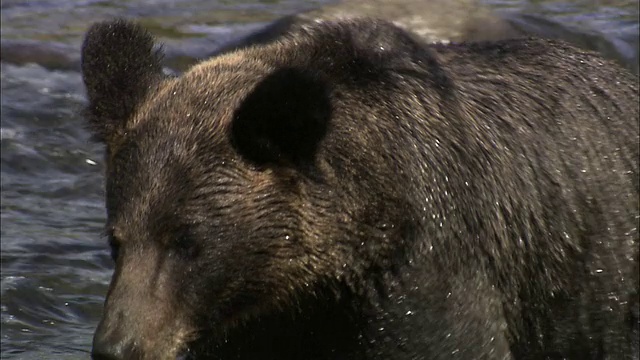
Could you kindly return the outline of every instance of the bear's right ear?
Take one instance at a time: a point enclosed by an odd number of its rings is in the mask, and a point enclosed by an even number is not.
[[[87,113],[91,129],[95,138],[108,144],[121,134],[135,109],[145,96],[151,87],[163,77],[161,62],[162,54],[160,49],[156,49],[153,37],[139,25],[121,19],[95,24],[89,29],[82,45],[82,71],[89,102]]]

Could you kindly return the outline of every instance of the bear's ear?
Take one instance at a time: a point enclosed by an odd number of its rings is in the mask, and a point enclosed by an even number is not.
[[[235,113],[231,128],[231,140],[240,154],[249,160],[260,165],[267,163],[274,163],[282,165],[313,166],[318,146],[326,134],[331,114],[330,91],[326,82],[308,72],[292,68],[284,68],[271,73],[258,84],[242,103]]]
[[[94,137],[101,141],[109,143],[122,131],[136,107],[142,100],[151,86],[163,77],[161,62],[162,56],[160,49],[155,49],[153,37],[139,25],[118,18],[118,20],[93,24],[88,31],[82,46],[82,71],[89,102],[87,114]]]

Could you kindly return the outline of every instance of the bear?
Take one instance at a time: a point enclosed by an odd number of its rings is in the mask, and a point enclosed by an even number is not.
[[[202,61],[179,76],[163,73],[162,51],[150,33],[133,21],[118,19],[96,23],[88,31],[82,46],[82,71],[88,99],[85,115],[93,138],[105,145],[106,233],[116,267],[105,300],[104,313],[93,338],[93,359],[638,359],[639,126],[637,78],[612,62],[559,41],[530,38],[473,43],[429,44],[391,23],[370,17],[320,22],[298,28],[269,43],[240,49]]]
[[[264,27],[239,38],[223,44],[208,55],[215,56],[230,51],[253,45],[266,43],[279,38],[284,34],[318,21],[336,20],[359,17],[373,17],[392,22],[396,25],[415,34],[426,42],[449,42],[495,40],[501,40],[525,35],[525,31],[514,25],[509,17],[498,15],[486,5],[474,0],[460,0],[456,1],[442,0],[346,0],[333,3],[325,4],[320,7],[282,17]]]

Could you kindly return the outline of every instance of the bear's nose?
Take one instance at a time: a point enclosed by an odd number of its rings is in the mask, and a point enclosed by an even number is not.
[[[96,331],[93,339],[92,350],[92,356],[93,360],[125,360],[125,344],[123,340],[114,336],[113,332],[108,332],[104,330],[104,326],[101,324]]]

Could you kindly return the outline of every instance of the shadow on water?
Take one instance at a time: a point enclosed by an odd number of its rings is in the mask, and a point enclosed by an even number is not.
[[[78,113],[85,102],[79,68],[79,47],[83,33],[91,22],[116,16],[136,17],[166,44],[168,65],[177,71],[235,41],[286,17],[269,28],[273,35],[317,17],[331,18],[340,14],[387,15],[431,40],[457,40],[474,31],[481,36],[497,36],[502,31],[517,34],[535,34],[566,39],[586,48],[595,49],[638,72],[638,1],[485,1],[503,15],[500,19],[486,10],[468,11],[466,1],[370,0],[352,0],[346,5],[332,5],[334,1],[206,1],[136,0],[122,1],[84,0],[41,0],[35,1],[3,0],[1,4],[2,37],[0,46],[2,91],[0,135],[1,141],[1,285],[1,358],[6,359],[87,359],[92,333],[99,318],[112,267],[106,244],[101,235],[105,213],[103,208],[102,147],[91,142]],[[436,6],[454,3],[459,7],[444,15]],[[464,28],[459,24],[465,13],[477,17]],[[483,26],[488,20],[493,27]]]

